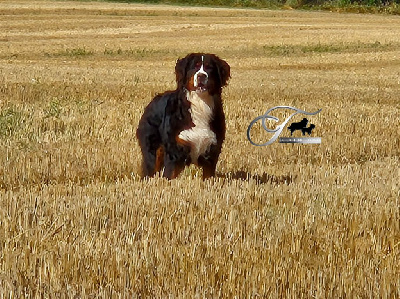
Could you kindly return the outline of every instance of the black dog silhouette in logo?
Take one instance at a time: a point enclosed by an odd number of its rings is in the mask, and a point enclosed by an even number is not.
[[[302,130],[302,129],[307,127],[308,121],[308,119],[307,118],[303,118],[303,120],[297,123],[293,123],[287,128],[290,130],[291,134],[292,137],[293,132],[297,130]]]
[[[305,133],[308,133],[308,135],[311,135],[312,131],[315,127],[315,125],[314,124],[310,124],[310,126],[305,128],[300,129],[302,130],[302,134],[305,135]]]
[[[305,133],[308,133],[308,135],[311,135],[312,130],[316,127],[315,126],[314,124],[310,124],[309,128],[308,126],[307,128],[308,120],[307,118],[303,118],[303,120],[299,122],[295,123],[293,123],[287,128],[290,130],[291,134],[291,137],[294,131],[298,130],[302,131],[302,135],[305,135]]]

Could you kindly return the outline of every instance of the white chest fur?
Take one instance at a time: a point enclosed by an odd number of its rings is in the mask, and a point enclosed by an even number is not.
[[[191,155],[192,163],[197,163],[198,157],[207,152],[212,144],[216,144],[217,142],[215,133],[210,128],[210,123],[212,119],[214,106],[213,99],[207,92],[203,93],[197,93],[196,91],[188,92],[187,93],[187,98],[191,105],[190,111],[194,127],[180,132],[178,137],[188,142],[191,146]]]

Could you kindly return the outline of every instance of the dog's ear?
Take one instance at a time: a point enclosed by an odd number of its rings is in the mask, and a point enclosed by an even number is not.
[[[178,89],[180,89],[184,87],[186,83],[186,77],[187,67],[189,60],[189,56],[184,57],[186,58],[179,59],[177,60],[175,68],[176,80],[178,87]]]
[[[217,66],[218,70],[219,78],[220,78],[221,86],[226,86],[228,81],[230,77],[230,68],[229,64],[225,61],[216,56],[214,56],[214,58],[216,61]]]

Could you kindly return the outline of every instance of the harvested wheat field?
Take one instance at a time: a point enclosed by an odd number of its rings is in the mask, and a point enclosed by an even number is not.
[[[399,128],[400,106],[400,18],[395,16],[342,14],[318,12],[198,8],[95,2],[28,1],[0,1],[0,298],[148,298],[400,298],[400,139]],[[193,166],[185,169],[178,179],[169,181],[159,177],[142,180],[138,174],[141,155],[134,133],[145,106],[156,93],[175,88],[174,66],[177,59],[197,51],[215,53],[230,64],[232,77],[223,94],[227,125],[227,135],[217,168],[217,178],[201,181],[201,170]],[[266,147],[251,146],[245,134],[249,123],[268,109],[280,104],[310,111],[323,110],[311,119],[316,126],[312,136],[321,136],[322,144],[284,144],[276,142]],[[253,137],[263,143],[271,137],[259,127],[254,128]],[[281,111],[280,119],[291,112]]]

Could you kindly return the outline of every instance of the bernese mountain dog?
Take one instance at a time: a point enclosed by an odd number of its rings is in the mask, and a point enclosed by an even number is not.
[[[163,176],[169,179],[176,178],[184,168],[192,163],[202,168],[203,172],[203,179],[215,176],[216,166],[225,136],[225,117],[221,97],[222,89],[230,78],[230,67],[228,63],[213,54],[193,53],[177,61],[175,69],[177,85],[176,90],[165,92],[154,97],[145,109],[136,132],[143,158],[142,165],[142,176],[152,177],[156,173],[162,171]]]

